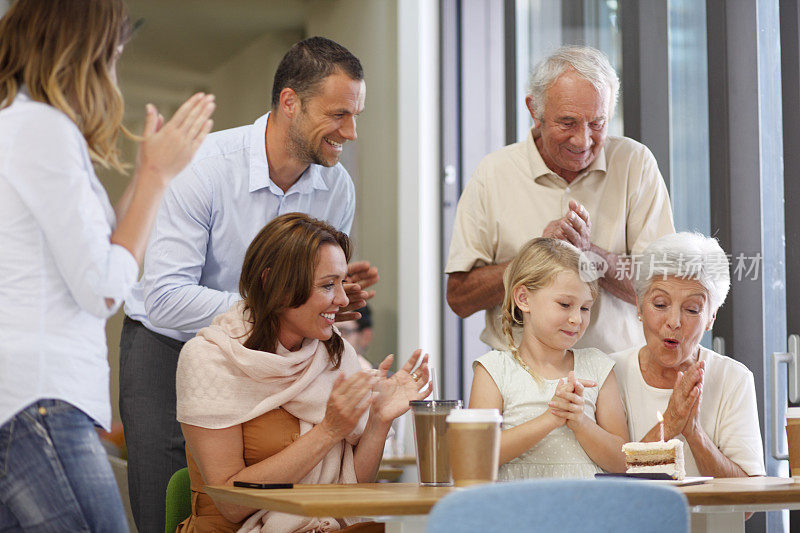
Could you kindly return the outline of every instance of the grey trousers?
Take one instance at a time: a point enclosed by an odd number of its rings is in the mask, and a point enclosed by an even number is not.
[[[173,473],[187,465],[182,431],[176,419],[176,391],[175,386],[177,362],[183,343],[151,331],[139,322],[125,316],[120,343],[120,412],[123,424],[128,457],[128,481],[131,507],[138,531],[145,533],[162,533],[165,529],[165,495],[168,482]]]

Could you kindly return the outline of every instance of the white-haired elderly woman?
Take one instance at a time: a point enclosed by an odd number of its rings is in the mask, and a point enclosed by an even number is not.
[[[634,441],[657,441],[660,437],[657,410],[664,415],[664,439],[678,438],[683,442],[687,476],[741,477],[765,474],[753,374],[741,363],[700,346],[701,337],[712,327],[717,311],[726,298],[730,285],[727,257],[715,239],[694,233],[677,233],[662,237],[650,244],[636,261],[637,272],[634,281],[638,311],[647,343],[613,355],[622,399],[627,411],[630,436]]]

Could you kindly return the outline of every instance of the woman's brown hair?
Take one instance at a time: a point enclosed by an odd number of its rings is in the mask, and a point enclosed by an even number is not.
[[[351,244],[347,235],[338,231],[328,224],[301,213],[290,213],[275,218],[261,230],[248,247],[244,258],[239,287],[253,329],[243,346],[250,349],[273,352],[277,349],[280,316],[284,310],[297,307],[305,303],[311,295],[319,251],[323,245],[329,244],[340,247],[348,262],[351,254]],[[341,337],[334,331],[332,337],[324,342],[334,369],[339,367],[344,346]]]
[[[122,127],[124,108],[122,96],[112,76],[112,70],[119,48],[130,38],[131,28],[126,8],[121,0],[16,0],[0,21],[0,109],[11,105],[23,85],[33,100],[49,104],[66,114],[77,126],[86,140],[92,160],[104,166],[124,171],[125,165],[121,162],[117,139]]]
[[[593,299],[597,299],[599,292],[599,285],[592,264],[581,260],[580,250],[571,244],[557,239],[540,237],[532,239],[523,246],[504,271],[503,280],[505,292],[502,308],[502,328],[512,355],[519,360],[518,349],[514,341],[513,327],[523,325],[523,316],[514,299],[514,292],[518,286],[524,286],[531,292],[547,286],[554,281],[559,273],[569,271],[576,273],[584,279],[586,273],[591,281],[586,281]],[[535,380],[539,381],[539,377],[532,373]]]

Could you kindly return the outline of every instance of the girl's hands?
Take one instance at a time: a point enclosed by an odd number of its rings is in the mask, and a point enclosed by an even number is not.
[[[579,379],[574,377],[574,372],[570,371],[566,380],[560,380],[555,392],[549,404],[551,413],[564,421],[560,425],[566,424],[569,428],[573,430],[585,421],[583,392],[586,387],[596,387],[597,383],[591,380]]]
[[[202,142],[213,126],[213,121],[209,118],[215,109],[214,96],[198,93],[190,97],[167,123],[152,104],[148,104],[144,128],[137,158],[137,174],[145,174],[158,180],[164,186],[189,163]]]
[[[377,379],[374,374],[366,372],[360,372],[346,378],[341,373],[334,383],[327,405],[325,416],[319,425],[330,435],[333,440],[341,440],[347,437],[353,430],[363,414],[371,404],[371,391]]]
[[[428,353],[421,357],[422,352],[419,348],[412,355],[403,367],[390,378],[386,377],[394,357],[391,353],[381,363],[378,368],[378,381],[375,387],[375,393],[372,400],[372,412],[381,422],[388,423],[408,411],[410,401],[423,399],[429,395],[433,386],[429,382]],[[413,371],[418,361],[420,365]]]
[[[704,375],[705,361],[700,361],[690,366],[685,372],[678,372],[673,390],[664,417],[665,441],[684,432],[690,419],[699,426],[698,411],[695,407],[699,405]]]

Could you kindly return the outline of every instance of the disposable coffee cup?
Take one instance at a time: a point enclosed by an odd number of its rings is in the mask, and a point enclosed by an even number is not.
[[[414,428],[418,476],[420,485],[429,486],[452,486],[452,479],[446,439],[446,419],[452,410],[461,409],[462,405],[462,400],[422,400],[410,402],[414,420]]]
[[[499,463],[500,433],[503,418],[497,409],[464,409],[451,412],[446,418],[448,450],[453,479],[456,486],[465,486],[488,483],[496,481]]]
[[[800,478],[800,407],[791,407],[786,409],[786,425],[790,473],[793,478]]]

